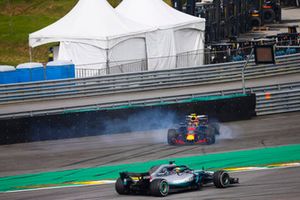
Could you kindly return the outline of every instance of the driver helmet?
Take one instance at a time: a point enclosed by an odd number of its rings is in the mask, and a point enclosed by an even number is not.
[[[196,114],[194,113],[190,115],[190,122],[195,125],[198,126],[199,122],[199,116]]]
[[[181,168],[180,167],[176,167],[175,170],[176,173],[180,173],[181,172]]]
[[[197,119],[197,114],[194,113],[190,115],[190,119],[193,121]]]

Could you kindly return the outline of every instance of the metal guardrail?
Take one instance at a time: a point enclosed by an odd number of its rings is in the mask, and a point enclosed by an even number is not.
[[[187,86],[192,86],[204,84],[227,82],[241,80],[240,73],[243,62],[210,65],[203,67],[199,67],[151,72],[123,74],[89,78],[62,80],[20,84],[0,85],[0,104],[4,104],[31,101],[37,101],[45,99],[58,99],[78,97],[85,97],[103,94],[126,92]],[[299,110],[300,81],[294,83],[266,86],[251,88],[247,88],[247,92],[255,92],[257,95],[257,113],[260,115]],[[178,95],[164,98],[142,99],[134,101],[122,101],[113,103],[107,102],[102,104],[63,108],[47,109],[31,112],[20,112],[0,115],[2,119],[15,117],[43,115],[73,112],[77,110],[81,111],[88,110],[99,110],[131,105],[138,106],[161,103],[175,103],[182,100],[197,97],[220,95],[227,95],[241,93],[242,89],[228,90],[186,95]],[[298,53],[294,55],[279,57],[277,65],[254,66],[252,63],[246,72],[247,79],[300,72],[300,58]],[[264,98],[265,92],[271,92],[272,100]]]
[[[0,119],[13,118],[28,116],[36,116],[67,113],[77,112],[92,111],[96,111],[108,109],[115,109],[126,106],[148,106],[162,104],[168,104],[177,103],[188,99],[200,97],[211,96],[218,96],[240,94],[242,93],[242,89],[231,89],[233,90],[213,91],[215,92],[200,93],[185,95],[181,95],[165,97],[143,99],[131,101],[123,101],[111,103],[94,104],[83,106],[75,106],[67,108],[63,107],[52,109],[45,109],[37,111],[29,112],[20,112],[5,114],[0,114]],[[256,111],[258,115],[262,115],[279,113],[293,111],[299,111],[300,109],[299,101],[300,93],[300,82],[296,82],[294,83],[280,84],[264,86],[250,88],[246,88],[247,92],[257,93],[257,107]],[[266,100],[266,93],[269,93],[271,98]],[[288,101],[295,97],[297,99],[294,101]],[[297,90],[297,94],[293,92]],[[297,100],[299,104],[295,104]],[[289,96],[289,95],[294,93],[294,95]],[[281,97],[278,100],[277,97]]]
[[[281,113],[285,112],[300,111],[300,88],[296,89],[290,89],[272,92],[268,93],[267,95],[264,93],[257,93],[257,108],[256,106],[257,111],[257,115],[263,115]]]
[[[18,102],[35,101],[50,99],[59,99],[94,96],[105,94],[138,91],[155,90],[167,88],[173,88],[186,86],[190,86],[237,81],[241,80],[241,72],[244,62],[234,62],[232,63],[207,65],[196,67],[167,70],[133,73],[102,76],[77,79],[70,79],[53,81],[49,81],[21,84],[16,84],[0,85],[0,104],[14,103]],[[300,73],[300,54],[277,57],[277,65],[263,65],[255,66],[252,60],[245,72],[246,79],[251,79],[274,76],[284,74]]]

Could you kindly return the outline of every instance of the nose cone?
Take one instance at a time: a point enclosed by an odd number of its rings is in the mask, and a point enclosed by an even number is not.
[[[193,141],[195,138],[194,134],[188,134],[186,139],[189,141]]]

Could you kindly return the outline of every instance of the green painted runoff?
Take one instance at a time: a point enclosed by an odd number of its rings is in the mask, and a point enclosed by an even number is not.
[[[122,105],[113,107],[101,108],[88,108],[82,109],[68,110],[64,112],[65,114],[72,113],[88,112],[93,111],[115,110],[126,109],[132,109],[137,108],[161,106],[176,104],[189,103],[201,102],[206,101],[220,100],[224,99],[235,98],[244,97],[248,95],[246,94],[233,94],[233,95],[213,96],[208,96],[191,98],[183,100],[176,102],[169,103],[165,102],[155,103],[151,103],[144,105],[145,104],[141,105]]]
[[[201,169],[203,168],[213,170],[224,168],[235,167],[258,166],[281,163],[294,162],[300,161],[300,144],[293,145],[272,147],[256,149],[227,152],[203,155],[157,160],[153,160],[146,162],[140,162],[128,164],[95,167],[53,172],[47,172],[35,174],[29,174],[4,177],[0,177],[0,192],[19,190],[27,188],[31,188],[47,186],[54,186],[67,185],[71,182],[115,179],[119,176],[119,172],[124,171],[143,172],[148,170],[152,166],[165,163],[168,163],[168,161],[173,160],[178,164],[184,164],[193,169]]]

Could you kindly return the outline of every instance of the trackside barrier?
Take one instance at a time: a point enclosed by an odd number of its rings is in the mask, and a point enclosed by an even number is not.
[[[257,93],[257,104],[258,104],[256,109],[258,115],[263,115],[280,113],[287,112],[300,111],[300,88],[296,89],[289,89],[277,91],[267,92],[261,93]]]
[[[1,124],[0,129],[0,144],[6,144],[37,141],[53,139],[58,139],[79,137],[96,135],[108,133],[121,133],[133,131],[142,131],[159,129],[171,127],[175,123],[181,122],[185,119],[185,115],[195,112],[208,114],[210,119],[225,121],[230,121],[239,119],[248,119],[255,115],[255,94],[246,95],[240,94],[238,95],[216,96],[210,97],[186,99],[175,103],[161,103],[144,106],[122,106],[98,110],[85,110],[65,112],[64,114],[60,114],[45,116],[26,117],[14,119],[0,120]]]
[[[258,115],[263,115],[287,112],[296,111],[300,111],[300,81],[295,83],[281,84],[251,88],[247,88],[247,92],[251,91],[256,93],[256,108],[254,112],[255,100],[253,95],[246,101],[233,102],[225,104],[221,101],[216,103],[218,98],[223,100],[229,97],[232,99],[242,97],[237,93],[241,93],[241,90],[233,90],[219,91],[207,93],[186,95],[155,99],[145,99],[129,102],[121,102],[113,104],[89,105],[85,107],[62,108],[50,110],[37,111],[24,116],[24,113],[17,113],[0,116],[1,120],[0,132],[2,137],[0,140],[2,144],[7,143],[26,142],[40,140],[45,140],[50,138],[55,139],[74,137],[87,136],[93,134],[99,134],[99,130],[104,131],[108,127],[114,127],[121,121],[112,119],[116,119],[115,115],[127,120],[125,124],[128,124],[128,118],[127,114],[124,110],[136,111],[141,109],[167,106],[165,107],[171,110],[172,105],[187,112],[207,113],[207,110],[199,110],[199,108],[212,108],[219,111],[217,118],[225,120],[243,119],[252,116],[256,113]],[[135,128],[138,123],[142,128],[146,125],[157,126],[157,124],[151,124],[151,120],[158,118],[159,124],[163,122],[165,118],[161,115],[166,113],[159,109],[159,112],[150,113],[150,115],[145,115],[144,112],[136,117],[137,121],[133,124]],[[112,123],[99,127],[101,121],[112,121]],[[201,102],[214,102],[214,106],[206,104],[198,104]],[[123,125],[117,128],[125,130],[132,127],[127,127]],[[142,123],[139,119],[146,116],[147,120]],[[210,112],[211,116],[216,116],[216,111]],[[234,106],[237,105],[247,105],[238,108]],[[98,116],[109,116],[114,118],[105,117],[104,119]],[[234,115],[229,113],[235,111]],[[176,108],[172,110],[176,113]],[[80,129],[80,133],[75,131]],[[97,122],[92,124],[93,120]],[[56,131],[53,136],[53,131]],[[52,126],[56,124],[59,126]]]
[[[111,103],[110,102],[98,104],[92,104],[84,106],[59,107],[59,108],[38,110],[29,112],[20,112],[4,114],[0,114],[0,120],[3,119],[18,118],[25,117],[40,116],[61,114],[76,113],[92,111],[99,111],[104,110],[125,108],[132,107],[136,107],[151,106],[163,104],[172,104],[177,103],[181,101],[185,101],[188,99],[207,98],[209,99],[213,96],[221,96],[241,94],[243,89],[233,89],[231,90],[227,90],[217,91],[202,93],[197,93],[186,95],[182,95],[170,96],[166,97],[141,99],[132,101],[122,101]],[[280,92],[294,92],[292,91],[300,89],[300,82],[295,82],[293,83],[279,84],[256,87],[250,88],[246,88],[246,93],[254,93],[258,94],[257,99],[264,97],[265,93]],[[262,113],[260,109],[260,104],[265,101],[266,107],[270,106],[269,101],[261,100],[257,100],[257,106],[256,111],[257,115],[277,113],[280,111],[271,111],[267,113]],[[287,112],[292,111],[283,109],[282,108],[281,112]],[[284,101],[283,104],[288,102]]]
[[[94,96],[105,94],[110,94],[123,92],[142,91],[181,87],[186,86],[190,86],[237,81],[241,81],[241,73],[244,62],[234,62],[232,63],[206,65],[197,67],[145,72],[111,75],[77,79],[71,79],[52,81],[39,82],[23,84],[14,84],[0,85],[0,104],[31,101],[36,101],[48,99],[59,99]],[[277,65],[263,65],[255,66],[252,60],[245,72],[246,79],[251,79],[296,73],[300,73],[300,54],[294,54],[292,55],[277,57]]]

